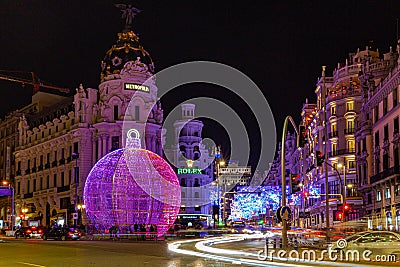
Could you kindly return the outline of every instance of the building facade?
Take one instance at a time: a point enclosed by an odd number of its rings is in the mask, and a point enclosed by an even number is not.
[[[400,48],[398,44],[397,51],[390,50],[380,61],[375,62],[368,59],[364,62],[361,76],[363,95],[363,104],[360,117],[357,123],[357,171],[360,185],[364,195],[365,215],[368,221],[368,228],[400,231],[400,186],[399,181],[400,175],[399,164],[399,118],[400,114],[399,101],[400,76],[399,59]]]
[[[161,125],[163,120],[163,111],[157,97],[157,88],[153,79],[154,64],[150,56],[140,43],[136,34],[128,28],[119,33],[117,41],[107,52],[102,62],[99,88],[84,88],[81,84],[72,97],[60,97],[49,93],[39,92],[32,97],[32,104],[39,103],[38,113],[19,117],[15,137],[14,165],[15,175],[13,183],[15,190],[15,208],[18,222],[26,222],[30,220],[40,220],[42,225],[49,225],[55,222],[71,224],[76,223],[89,223],[82,216],[75,220],[72,213],[85,214],[77,208],[82,202],[83,190],[86,178],[95,162],[109,152],[123,146],[127,129],[134,128],[140,132],[143,147],[162,156],[162,145],[165,132]]]

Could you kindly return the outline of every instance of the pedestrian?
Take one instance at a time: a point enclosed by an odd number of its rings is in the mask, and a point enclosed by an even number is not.
[[[150,234],[152,240],[154,237],[154,232],[155,230],[153,225],[151,225],[150,228]]]

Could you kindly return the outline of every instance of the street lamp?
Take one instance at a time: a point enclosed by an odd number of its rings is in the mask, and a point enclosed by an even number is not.
[[[78,216],[77,225],[81,225],[82,223],[82,210],[83,210],[87,207],[83,204],[77,204]]]
[[[11,196],[11,213],[10,220],[11,229],[14,230],[15,220],[15,204],[14,206],[15,193],[14,188],[8,180],[2,180],[0,188],[1,186],[3,190],[5,189],[9,192],[7,192],[2,196]],[[8,191],[7,189],[8,186]],[[0,195],[1,197],[1,193]]]
[[[217,188],[217,200],[218,212],[217,216],[218,226],[221,218],[220,195],[219,191],[220,179],[220,168],[225,166],[225,161],[222,159],[218,158],[216,162],[216,179],[215,183]],[[214,228],[216,228],[215,225],[215,219],[217,218],[214,218]]]

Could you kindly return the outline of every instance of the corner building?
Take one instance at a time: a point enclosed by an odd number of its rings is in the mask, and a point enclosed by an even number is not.
[[[72,213],[85,214],[81,210],[77,210],[77,205],[82,203],[83,190],[86,177],[95,163],[108,152],[124,146],[123,123],[128,128],[136,128],[140,133],[143,147],[162,156],[162,145],[165,132],[161,125],[163,120],[163,111],[157,97],[157,88],[153,79],[154,64],[150,56],[140,43],[136,34],[129,29],[119,33],[116,43],[107,51],[101,65],[100,83],[99,88],[85,88],[80,85],[73,97],[60,97],[49,93],[39,92],[33,96],[32,101],[39,104],[39,112],[32,115],[20,116],[18,126],[18,141],[15,150],[15,177],[14,182],[16,216],[24,215],[24,221],[33,220],[40,220],[43,226],[62,220],[68,224],[79,223],[89,224],[81,214],[75,222]],[[48,104],[41,109],[41,103]],[[140,86],[147,80],[146,86]],[[22,209],[28,210],[22,214]]]

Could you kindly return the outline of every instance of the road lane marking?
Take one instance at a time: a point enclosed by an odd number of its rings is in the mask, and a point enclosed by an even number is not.
[[[17,262],[17,263],[25,265],[33,266],[38,267],[45,267],[47,266],[34,264],[30,263],[22,262]]]

